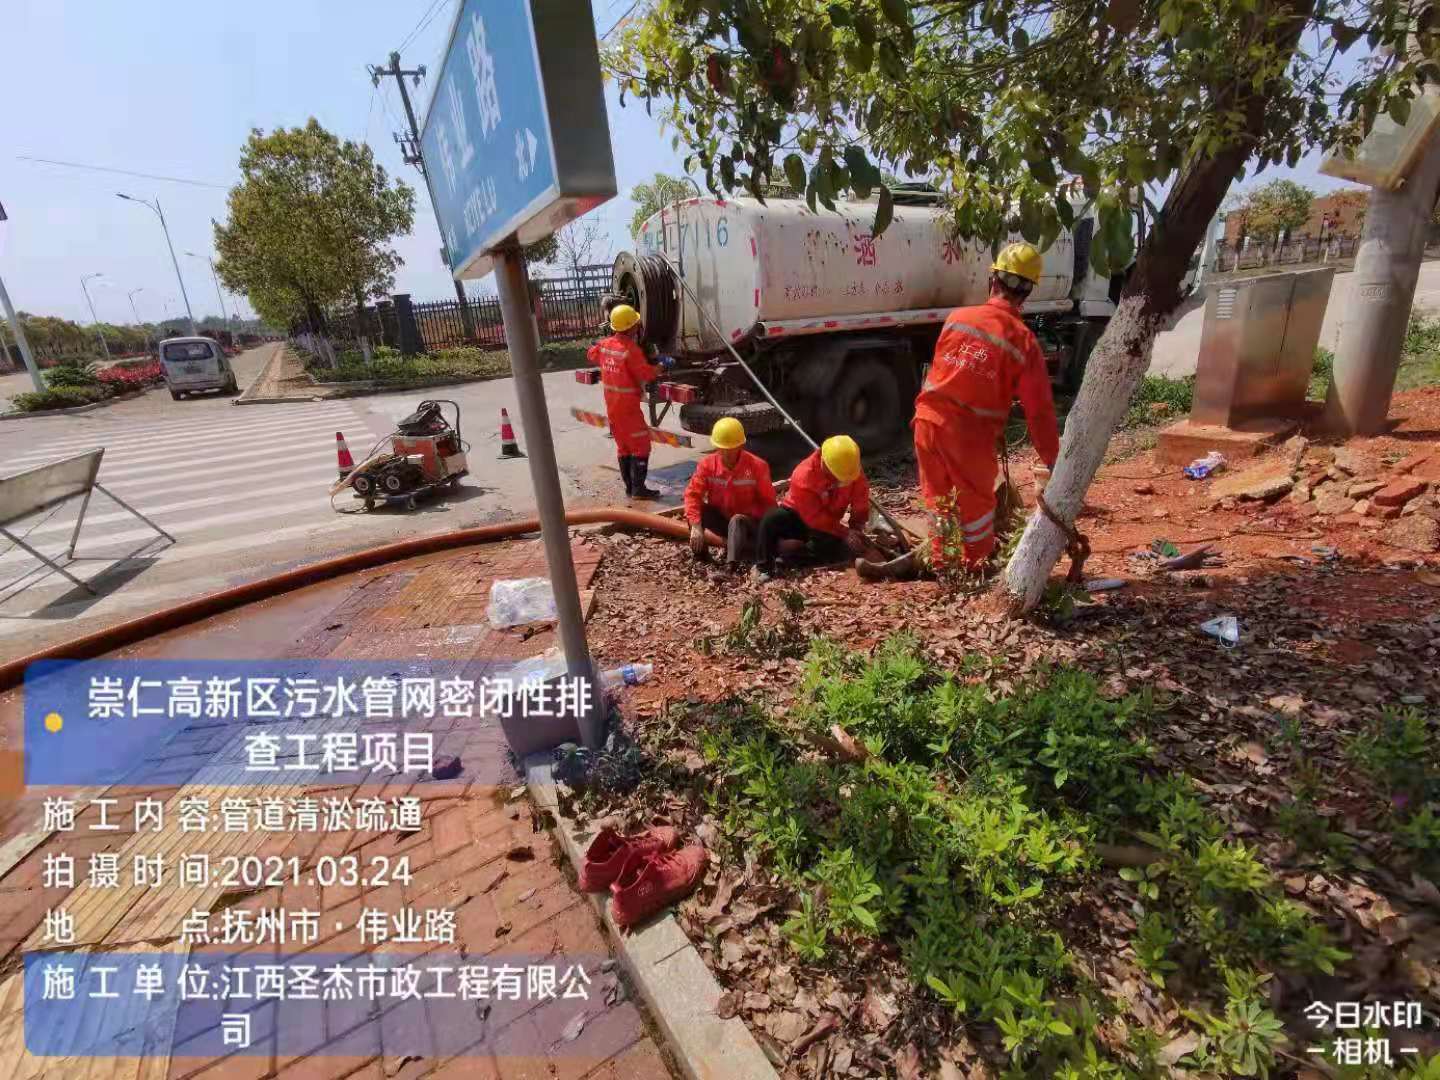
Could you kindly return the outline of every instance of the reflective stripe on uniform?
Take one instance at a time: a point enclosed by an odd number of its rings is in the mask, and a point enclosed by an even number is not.
[[[730,481],[734,486],[755,486],[757,482],[755,478],[738,478]]]
[[[994,511],[992,510],[978,518],[962,524],[962,530],[968,536],[973,533],[988,532],[993,528]]]
[[[993,345],[1005,351],[1015,360],[1023,364],[1025,359],[1020,349],[1010,342],[994,336],[983,330],[963,322],[946,323],[945,329],[961,332]]]
[[[956,403],[959,407],[985,419],[1007,419],[1009,415],[1009,410],[987,409],[964,403]],[[935,384],[927,380],[922,387],[922,392],[934,392],[938,389]]]
[[[606,392],[630,394],[638,394],[639,390],[634,387],[625,387],[613,386],[607,383],[602,386]]]

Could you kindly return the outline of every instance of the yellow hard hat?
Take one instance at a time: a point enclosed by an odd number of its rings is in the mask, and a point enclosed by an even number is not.
[[[1019,242],[1007,245],[1000,251],[991,267],[992,271],[1014,274],[1035,284],[1039,283],[1043,268],[1043,257],[1036,247],[1028,243]]]
[[[734,449],[743,445],[747,439],[742,423],[737,419],[729,416],[718,419],[713,426],[710,438],[713,446],[722,450]]]
[[[641,317],[635,308],[627,304],[619,304],[612,309],[609,316],[611,329],[616,332],[623,332],[632,328],[641,321]]]
[[[849,484],[861,474],[860,450],[854,439],[847,435],[835,435],[825,440],[822,444],[820,450],[823,463],[832,475],[843,484]]]

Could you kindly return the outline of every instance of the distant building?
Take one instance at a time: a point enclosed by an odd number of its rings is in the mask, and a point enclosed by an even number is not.
[[[1368,193],[1363,187],[1337,190],[1315,198],[1311,204],[1310,217],[1302,227],[1283,239],[1292,240],[1328,238],[1334,236],[1359,237],[1368,200]],[[1231,248],[1243,242],[1244,214],[1232,211],[1225,216],[1223,242]]]

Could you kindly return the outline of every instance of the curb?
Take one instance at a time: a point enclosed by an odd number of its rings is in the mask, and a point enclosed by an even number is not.
[[[604,895],[586,894],[610,935],[620,961],[665,1036],[667,1045],[688,1080],[779,1080],[777,1071],[740,1017],[722,1020],[715,1013],[722,989],[672,914],[665,914],[628,936],[616,926]],[[557,837],[577,875],[583,862],[584,843],[575,823],[560,814],[550,753],[529,754],[524,761],[527,790],[536,807],[554,816]]]
[[[301,397],[297,396],[287,397],[257,397],[247,398],[243,397],[232,400],[231,405],[280,404],[292,403],[309,404],[317,401],[332,400],[331,398],[316,396]]]
[[[287,344],[283,341],[275,343],[275,349],[260,371],[243,393],[231,402],[236,405],[259,404],[269,404],[296,401],[308,403],[318,399],[312,397],[266,397],[252,396],[251,392],[254,388],[263,384],[274,366],[282,359]]]
[[[28,412],[7,412],[0,415],[0,420],[16,420],[88,413],[124,400],[129,400],[140,397],[155,387],[148,387],[143,389],[110,397],[99,401],[80,406],[58,409],[40,410]]]

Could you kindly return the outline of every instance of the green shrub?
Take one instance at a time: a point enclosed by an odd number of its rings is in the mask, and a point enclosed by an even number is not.
[[[20,413],[82,406],[106,399],[112,394],[111,388],[103,385],[88,386],[69,386],[50,389],[43,392],[28,392],[15,395],[12,399],[12,408]]]
[[[76,366],[65,364],[53,368],[44,373],[45,381],[48,387],[55,390],[99,385],[93,364],[83,366]]]
[[[1333,376],[1334,354],[1326,348],[1316,347],[1306,398],[1313,400],[1324,400]]]
[[[1157,375],[1146,375],[1131,400],[1122,427],[1127,428],[1137,428],[1158,424],[1188,413],[1192,405],[1195,380],[1193,375],[1178,379]]]
[[[705,787],[707,804],[735,858],[757,858],[793,890],[781,935],[802,962],[822,962],[833,953],[868,956],[876,936],[897,947],[915,982],[958,1016],[992,1024],[1020,1076],[1129,1076],[1089,1038],[1103,1004],[1078,972],[1064,940],[1076,886],[1098,866],[1097,837],[1138,838],[1156,851],[1154,862],[1118,874],[1134,888],[1134,959],[1158,987],[1182,976],[1190,986],[1225,984],[1216,1012],[1189,1012],[1201,1038],[1193,1060],[1206,1068],[1262,1074],[1270,1067],[1280,1028],[1256,990],[1266,977],[1249,969],[1273,966],[1330,974],[1347,956],[1308,912],[1287,898],[1253,847],[1228,837],[1226,825],[1183,775],[1153,773],[1143,729],[1155,707],[1147,693],[1111,700],[1093,675],[1077,669],[1042,671],[1004,693],[982,680],[987,658],[968,656],[957,673],[937,669],[913,638],[896,635],[863,656],[822,638],[812,641],[796,700],[781,717],[745,700],[686,707],[673,721],[715,770]],[[1362,752],[1374,761],[1421,748],[1413,726]],[[861,744],[867,757],[822,752],[837,724]],[[1428,849],[1439,827],[1427,816],[1407,839],[1413,848]],[[748,643],[761,623],[753,611],[739,632]]]

